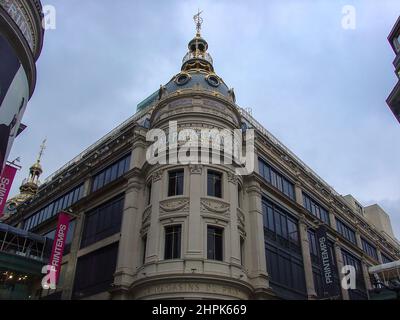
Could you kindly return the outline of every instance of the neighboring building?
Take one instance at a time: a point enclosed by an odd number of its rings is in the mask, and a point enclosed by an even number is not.
[[[42,25],[42,8],[39,0],[0,0],[0,173],[6,162],[15,138],[26,126],[20,123],[28,102],[34,92],[36,81],[36,67],[35,63],[39,56],[42,48],[44,32]]]
[[[17,212],[6,221],[9,225],[53,239],[59,211],[69,209],[76,215],[69,230],[59,285],[56,291],[43,292],[38,281],[32,297],[72,299],[273,299],[323,299],[322,268],[319,259],[315,231],[321,224],[327,227],[329,239],[328,247],[334,258],[334,276],[341,299],[367,299],[371,284],[368,267],[400,259],[400,244],[388,235],[387,224],[368,218],[363,207],[351,196],[342,197],[247,113],[236,104],[234,93],[215,72],[207,43],[201,36],[199,30],[195,38],[189,42],[189,51],[183,61],[181,71],[140,105],[138,112],[48,178],[40,187],[36,195],[18,206]],[[183,165],[162,164],[150,165],[146,160],[146,151],[151,143],[146,140],[146,133],[153,128],[167,129],[171,120],[178,121],[178,131],[188,128],[199,130],[203,128],[230,129],[255,128],[255,171],[247,176],[236,176],[234,165],[223,164]],[[357,272],[357,289],[347,291],[339,288],[338,278],[342,265],[353,265]]]
[[[393,63],[395,70],[396,76],[400,79],[400,16],[396,22],[393,28],[388,37],[390,44],[396,55],[396,57]],[[387,100],[387,103],[391,109],[396,118],[400,123],[400,81],[398,80],[396,85],[390,94]]]

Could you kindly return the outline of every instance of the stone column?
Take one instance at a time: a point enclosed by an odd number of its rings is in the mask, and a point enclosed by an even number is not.
[[[299,205],[303,206],[303,196],[300,182],[296,182],[295,185],[295,195],[296,201]]]
[[[377,247],[377,252],[378,260],[380,264],[383,264],[383,260],[381,252]]]
[[[246,261],[248,261],[248,276],[255,290],[255,298],[261,298],[268,294],[269,288],[268,274],[266,264],[264,237],[264,232],[262,212],[262,203],[261,205],[262,198],[260,186],[258,182],[248,179],[248,186],[244,188],[246,189],[245,203],[248,210],[248,223],[246,223],[246,232],[248,236],[248,244],[246,252]]]
[[[330,208],[328,212],[330,225],[333,229],[337,231],[337,228],[335,216],[333,208]]]
[[[363,249],[362,243],[361,239],[361,236],[357,225],[355,232],[356,240],[357,247],[358,246],[362,251]]]
[[[159,207],[159,202],[163,199],[164,195],[163,184],[163,179],[164,169],[159,169],[153,173],[152,198],[152,210],[150,218],[150,226],[147,238],[147,244],[146,263],[156,262],[163,259],[163,257],[159,257],[160,251],[160,236]]]
[[[371,279],[369,274],[368,267],[366,260],[363,258],[361,262],[362,269],[364,281],[368,296],[369,298],[369,290],[373,289],[372,288]]]
[[[140,209],[142,206],[143,183],[139,177],[135,176],[129,179],[125,195],[124,208],[121,229],[121,237],[119,243],[117,267],[114,277],[114,282],[113,299],[129,299],[129,288],[133,281],[135,273],[140,261],[140,251],[141,241],[140,237],[141,215]]]
[[[308,229],[306,224],[304,215],[301,215],[299,222],[299,226],[300,240],[302,254],[303,258],[305,277],[307,293],[309,300],[313,300],[317,298],[314,281],[313,274],[312,263],[308,235]]]
[[[188,235],[187,250],[185,258],[191,260],[191,259],[198,260],[203,259],[203,236],[202,221],[200,213],[200,200],[203,194],[203,165],[191,165],[189,168],[190,182],[189,180],[190,186],[190,212],[188,220]],[[197,267],[193,265],[188,265],[187,269],[196,269]]]
[[[341,249],[337,238],[334,244],[334,246],[335,256],[338,269],[339,283],[339,285],[341,289],[342,295],[342,299],[345,300],[349,300],[349,295],[348,290],[342,288],[341,284],[342,278],[342,274],[341,272],[344,265],[343,263],[343,259]]]
[[[230,244],[231,248],[230,253],[229,262],[237,265],[241,265],[240,252],[240,239],[238,227],[237,209],[238,207],[238,180],[237,176],[233,173],[228,173],[228,196],[229,196],[228,200],[230,204]]]

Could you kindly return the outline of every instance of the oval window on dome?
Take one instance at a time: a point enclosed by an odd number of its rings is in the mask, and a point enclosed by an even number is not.
[[[209,75],[211,76],[206,77],[206,81],[212,86],[217,87],[220,85],[220,81],[218,77],[213,75]]]
[[[175,83],[178,85],[185,85],[190,79],[190,75],[185,73],[182,73],[178,75],[175,79]]]

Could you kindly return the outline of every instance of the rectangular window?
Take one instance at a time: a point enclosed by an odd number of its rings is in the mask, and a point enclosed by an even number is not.
[[[75,277],[73,295],[73,299],[79,299],[105,291],[109,290],[114,279],[114,275],[116,267],[118,252],[118,243],[116,243],[98,250],[78,258]]]
[[[121,176],[129,170],[129,166],[131,157],[131,154],[129,154],[110,165],[100,172],[96,174],[93,178],[92,189],[92,193],[100,189],[109,183],[115,180]]]
[[[222,198],[222,173],[217,172],[209,170],[208,172],[207,181],[207,195],[213,197]]]
[[[304,208],[316,217],[325,223],[329,225],[330,224],[328,211],[317,202],[305,193],[303,191],[303,204]]]
[[[184,170],[175,170],[177,171],[173,171],[169,172],[168,189],[168,196],[170,197],[174,196],[183,195],[184,175]]]
[[[276,188],[288,197],[293,200],[295,199],[294,189],[294,185],[285,177],[260,158],[259,159],[259,173],[265,180]]]
[[[337,226],[337,231],[345,238],[354,244],[356,244],[356,239],[355,232],[348,226],[342,221],[340,219],[336,218]]]
[[[152,193],[151,195],[152,191],[151,193],[152,189],[152,182],[149,182],[147,185],[146,191],[147,195],[147,205],[150,205],[151,203],[151,199]]]
[[[96,242],[106,238],[120,232],[122,218],[124,198],[122,195],[92,210],[86,214],[84,230],[82,235],[81,248],[86,247]]]
[[[81,198],[81,196],[76,199],[72,198],[72,194],[78,190],[83,190],[83,185],[80,185],[71,191],[55,200],[43,208],[38,211],[29,218],[25,220],[24,225],[24,229],[28,231],[31,230],[40,224],[45,222],[57,214],[62,210],[67,208],[71,206]],[[28,225],[28,220],[30,221]]]
[[[174,225],[176,226],[171,226],[165,227],[165,241],[164,258],[165,260],[180,259],[181,255],[181,225]]]
[[[270,240],[277,243],[281,246],[291,251],[295,252],[299,252],[300,248],[298,225],[298,221],[285,210],[279,206],[275,205],[273,202],[263,199],[262,202],[262,207],[264,226],[264,232],[266,237]]]
[[[382,260],[383,264],[390,263],[394,261],[392,258],[390,258],[387,256],[383,254],[381,254],[382,258]]]
[[[240,237],[240,253],[241,265],[244,266],[244,256],[245,258],[244,251],[244,247],[245,241],[243,237]]]
[[[376,260],[378,260],[378,257],[376,248],[369,242],[363,238],[362,239],[361,237],[362,245],[364,252],[368,254],[368,255]]]
[[[242,198],[243,194],[242,196],[242,188],[239,184],[238,187],[238,207],[241,208],[242,208],[242,200],[243,202]]]
[[[142,264],[145,264],[146,257],[147,241],[147,234],[143,236],[142,241]]]
[[[366,292],[366,288],[365,284],[361,265],[361,261],[353,255],[346,251],[342,249],[342,253],[343,263],[345,265],[349,265],[354,267],[356,271],[356,289],[349,289],[349,295],[351,300],[364,300],[368,298]]]
[[[223,228],[216,227],[212,226],[208,226],[207,229],[207,259],[221,261],[223,261]]]

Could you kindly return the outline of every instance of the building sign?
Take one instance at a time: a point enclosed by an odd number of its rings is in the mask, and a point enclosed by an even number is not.
[[[8,165],[6,165],[1,175],[0,176],[0,218],[2,217],[7,199],[17,170],[16,168]]]
[[[3,169],[11,149],[14,139],[18,135],[21,119],[25,110],[29,97],[29,86],[27,77],[25,71],[20,62],[16,53],[9,43],[7,39],[0,34],[0,171]]]
[[[316,233],[316,237],[319,254],[322,274],[322,279],[324,291],[324,297],[327,298],[333,297],[339,295],[338,286],[335,280],[335,270],[334,259],[331,251],[328,245],[327,231],[325,226],[322,226],[317,229]]]
[[[58,223],[51,253],[49,262],[48,264],[54,267],[56,285],[59,279],[62,260],[64,249],[68,231],[70,219],[70,215],[64,212],[59,212]]]

